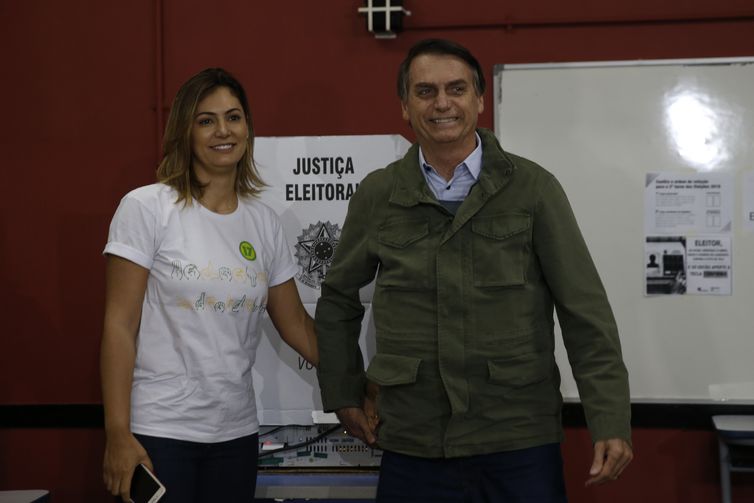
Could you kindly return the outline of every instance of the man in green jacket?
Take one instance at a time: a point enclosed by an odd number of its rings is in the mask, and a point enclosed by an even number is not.
[[[401,66],[397,85],[404,115],[419,140],[402,159],[367,176],[352,197],[333,265],[324,281],[316,313],[320,360],[318,374],[325,410],[334,410],[351,434],[384,450],[378,492],[378,502],[449,501],[489,501],[566,502],[559,443],[562,439],[560,378],[554,355],[554,312],[555,308],[594,444],[594,459],[586,484],[597,484],[616,479],[632,459],[628,381],[614,319],[603,287],[562,188],[553,175],[531,161],[503,151],[492,132],[476,127],[483,108],[484,76],[477,61],[468,50],[450,41],[433,39],[416,43]],[[358,341],[364,310],[358,291],[376,278],[373,303],[377,350],[365,373]],[[365,394],[367,380],[378,385],[379,429],[371,398]]]

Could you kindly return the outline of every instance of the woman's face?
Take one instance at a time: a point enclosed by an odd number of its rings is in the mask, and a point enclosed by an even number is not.
[[[238,163],[246,151],[248,134],[248,128],[243,108],[240,102],[227,87],[218,87],[205,96],[198,104],[191,128],[192,166],[199,180],[205,182],[213,176],[235,172]]]

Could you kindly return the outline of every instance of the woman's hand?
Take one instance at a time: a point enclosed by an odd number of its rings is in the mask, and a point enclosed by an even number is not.
[[[131,480],[135,467],[140,463],[145,465],[149,470],[153,472],[153,465],[144,448],[130,432],[108,434],[107,438],[103,466],[103,480],[108,491],[114,495],[119,495],[125,501],[129,501],[129,495]]]

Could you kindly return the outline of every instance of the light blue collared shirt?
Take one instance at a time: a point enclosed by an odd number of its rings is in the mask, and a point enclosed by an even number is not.
[[[482,165],[482,143],[478,133],[475,133],[476,139],[476,147],[469,156],[456,167],[450,181],[446,181],[433,167],[426,162],[421,147],[419,149],[419,163],[423,174],[428,185],[434,194],[438,201],[463,201],[468,194],[471,188],[476,182],[480,174]]]

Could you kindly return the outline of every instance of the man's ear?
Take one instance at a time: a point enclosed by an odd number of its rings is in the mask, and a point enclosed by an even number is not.
[[[404,120],[410,123],[410,117],[408,111],[407,104],[405,101],[401,101],[401,104],[402,116]]]

